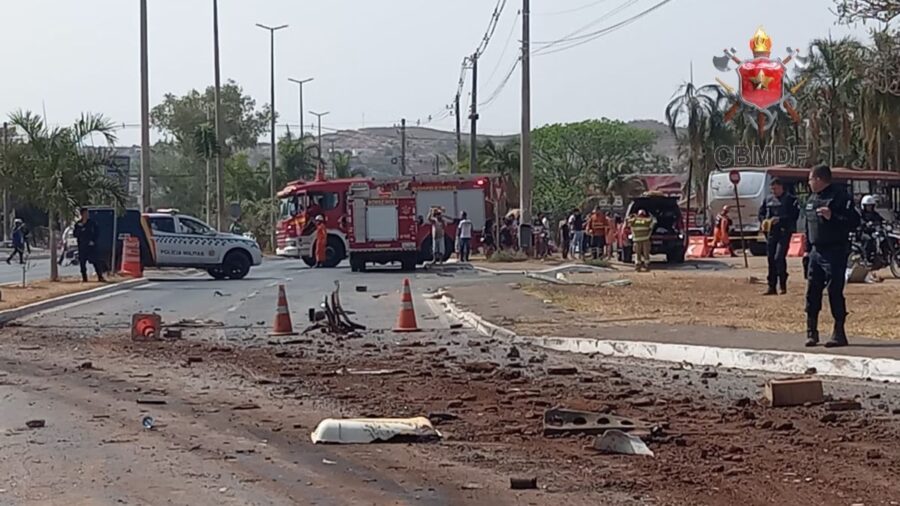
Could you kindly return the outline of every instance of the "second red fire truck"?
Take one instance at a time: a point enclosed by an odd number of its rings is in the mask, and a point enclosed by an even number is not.
[[[314,181],[297,181],[290,183],[278,194],[281,208],[277,236],[277,255],[298,258],[308,265],[314,265],[315,217],[319,215],[324,217],[328,230],[325,267],[335,267],[356,252],[353,270],[360,270],[360,262],[389,263],[395,262],[408,269],[433,259],[431,225],[425,221],[433,208],[441,208],[447,218],[454,220],[446,226],[445,249],[447,259],[455,248],[456,225],[463,211],[474,224],[473,244],[478,244],[488,220],[494,220],[495,202],[505,199],[500,178],[492,175],[414,175],[380,179],[362,178],[327,180],[320,172]],[[404,226],[407,215],[413,216],[413,227]]]

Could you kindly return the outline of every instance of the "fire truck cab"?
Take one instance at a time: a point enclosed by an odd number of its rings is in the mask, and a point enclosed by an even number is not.
[[[443,208],[445,216],[454,218],[454,222],[447,225],[445,250],[447,259],[454,249],[456,226],[460,215],[464,210],[475,225],[473,244],[477,244],[486,222],[495,213],[492,201],[502,194],[501,178],[489,175],[418,175],[379,179],[361,178],[327,180],[320,172],[313,181],[296,181],[288,184],[278,195],[281,205],[281,216],[277,232],[277,255],[298,258],[310,266],[314,265],[315,216],[322,215],[328,228],[325,267],[335,267],[351,255],[350,235],[358,233],[353,227],[353,213],[351,201],[354,197],[358,199],[363,187],[375,192],[407,192],[414,202],[416,231],[415,235],[416,263],[420,264],[434,259],[430,225],[424,221],[432,208]],[[361,215],[359,209],[356,214],[357,220]]]

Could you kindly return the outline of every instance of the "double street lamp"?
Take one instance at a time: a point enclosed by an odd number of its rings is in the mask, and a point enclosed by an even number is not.
[[[323,117],[331,113],[329,112],[319,113],[310,111],[310,115],[311,114],[317,117],[318,121],[318,148],[320,163],[323,163],[324,159],[322,147],[322,117]]]
[[[305,135],[304,118],[303,85],[314,80],[314,78],[310,78],[299,80],[292,78],[288,78],[288,81],[297,84],[299,89],[299,111],[300,131],[300,135],[301,143]]]
[[[274,202],[276,194],[275,169],[277,152],[276,125],[275,84],[275,32],[287,28],[289,25],[283,25],[272,27],[257,23],[256,26],[269,31],[270,35],[270,59],[271,65],[270,69],[271,73],[270,78],[271,90],[271,138],[270,169],[269,173],[270,179],[270,198]],[[271,212],[271,227],[270,244],[274,250],[276,247],[276,225],[277,221],[275,209],[273,204]]]

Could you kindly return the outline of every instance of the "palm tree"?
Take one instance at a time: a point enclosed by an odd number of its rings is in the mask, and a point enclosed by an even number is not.
[[[75,124],[69,127],[48,127],[40,116],[32,113],[19,111],[10,116],[11,123],[23,134],[23,145],[15,162],[26,182],[22,188],[25,198],[48,213],[50,243],[51,281],[58,281],[59,277],[56,259],[56,228],[59,220],[74,215],[78,206],[102,200],[114,200],[119,206],[125,202],[125,192],[119,181],[107,176],[107,171],[111,164],[112,147],[116,139],[113,124],[101,115],[83,114]],[[96,134],[105,142],[105,146],[95,147],[86,145]]]
[[[478,147],[479,172],[499,175],[504,182],[507,196],[507,206],[517,208],[519,197],[520,151],[519,142],[516,140],[500,144],[488,140]]]
[[[702,195],[701,202],[705,202],[705,182],[712,167],[707,163],[703,153],[713,153],[716,147],[710,144],[713,118],[720,109],[719,105],[722,92],[718,86],[712,85],[697,87],[692,83],[684,83],[667,106],[665,112],[667,122],[673,134],[682,138],[688,148],[689,165],[687,187],[688,201],[692,200],[690,195],[695,187],[699,187]],[[694,184],[694,172],[696,168],[700,172],[699,185]],[[683,131],[680,125],[685,125]]]
[[[314,176],[319,157],[318,148],[314,137],[308,135],[303,138],[294,137],[289,128],[286,133],[279,142],[278,151],[284,173],[289,181],[304,179],[310,179]]]
[[[219,149],[215,126],[208,121],[198,126],[193,133],[193,146],[196,154],[204,160],[206,164],[205,197],[205,206],[206,222],[211,224],[212,208],[212,173],[211,166],[212,160],[219,154]]]
[[[863,52],[862,44],[851,38],[847,37],[839,40],[827,39],[817,39],[812,42],[809,49],[810,65],[800,73],[800,77],[808,81],[801,94],[801,102],[810,124],[809,136],[820,140],[820,147],[823,151],[827,150],[828,160],[831,166],[838,164],[851,165],[854,160],[853,148],[856,124],[854,116],[856,112],[862,86],[862,77],[857,71],[859,61]]]

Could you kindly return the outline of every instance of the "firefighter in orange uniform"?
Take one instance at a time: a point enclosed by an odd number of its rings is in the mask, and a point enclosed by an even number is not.
[[[713,257],[716,248],[725,248],[732,257],[737,256],[730,242],[730,229],[732,225],[732,221],[729,216],[730,206],[724,206],[721,212],[716,218],[713,243],[708,256]]]
[[[593,259],[597,259],[605,255],[606,243],[609,226],[609,220],[603,211],[598,207],[596,207],[588,220],[588,228],[591,238],[590,245]]]
[[[316,228],[315,255],[316,263],[316,267],[320,268],[325,266],[327,251],[327,228],[323,215],[319,215],[315,217]]]

